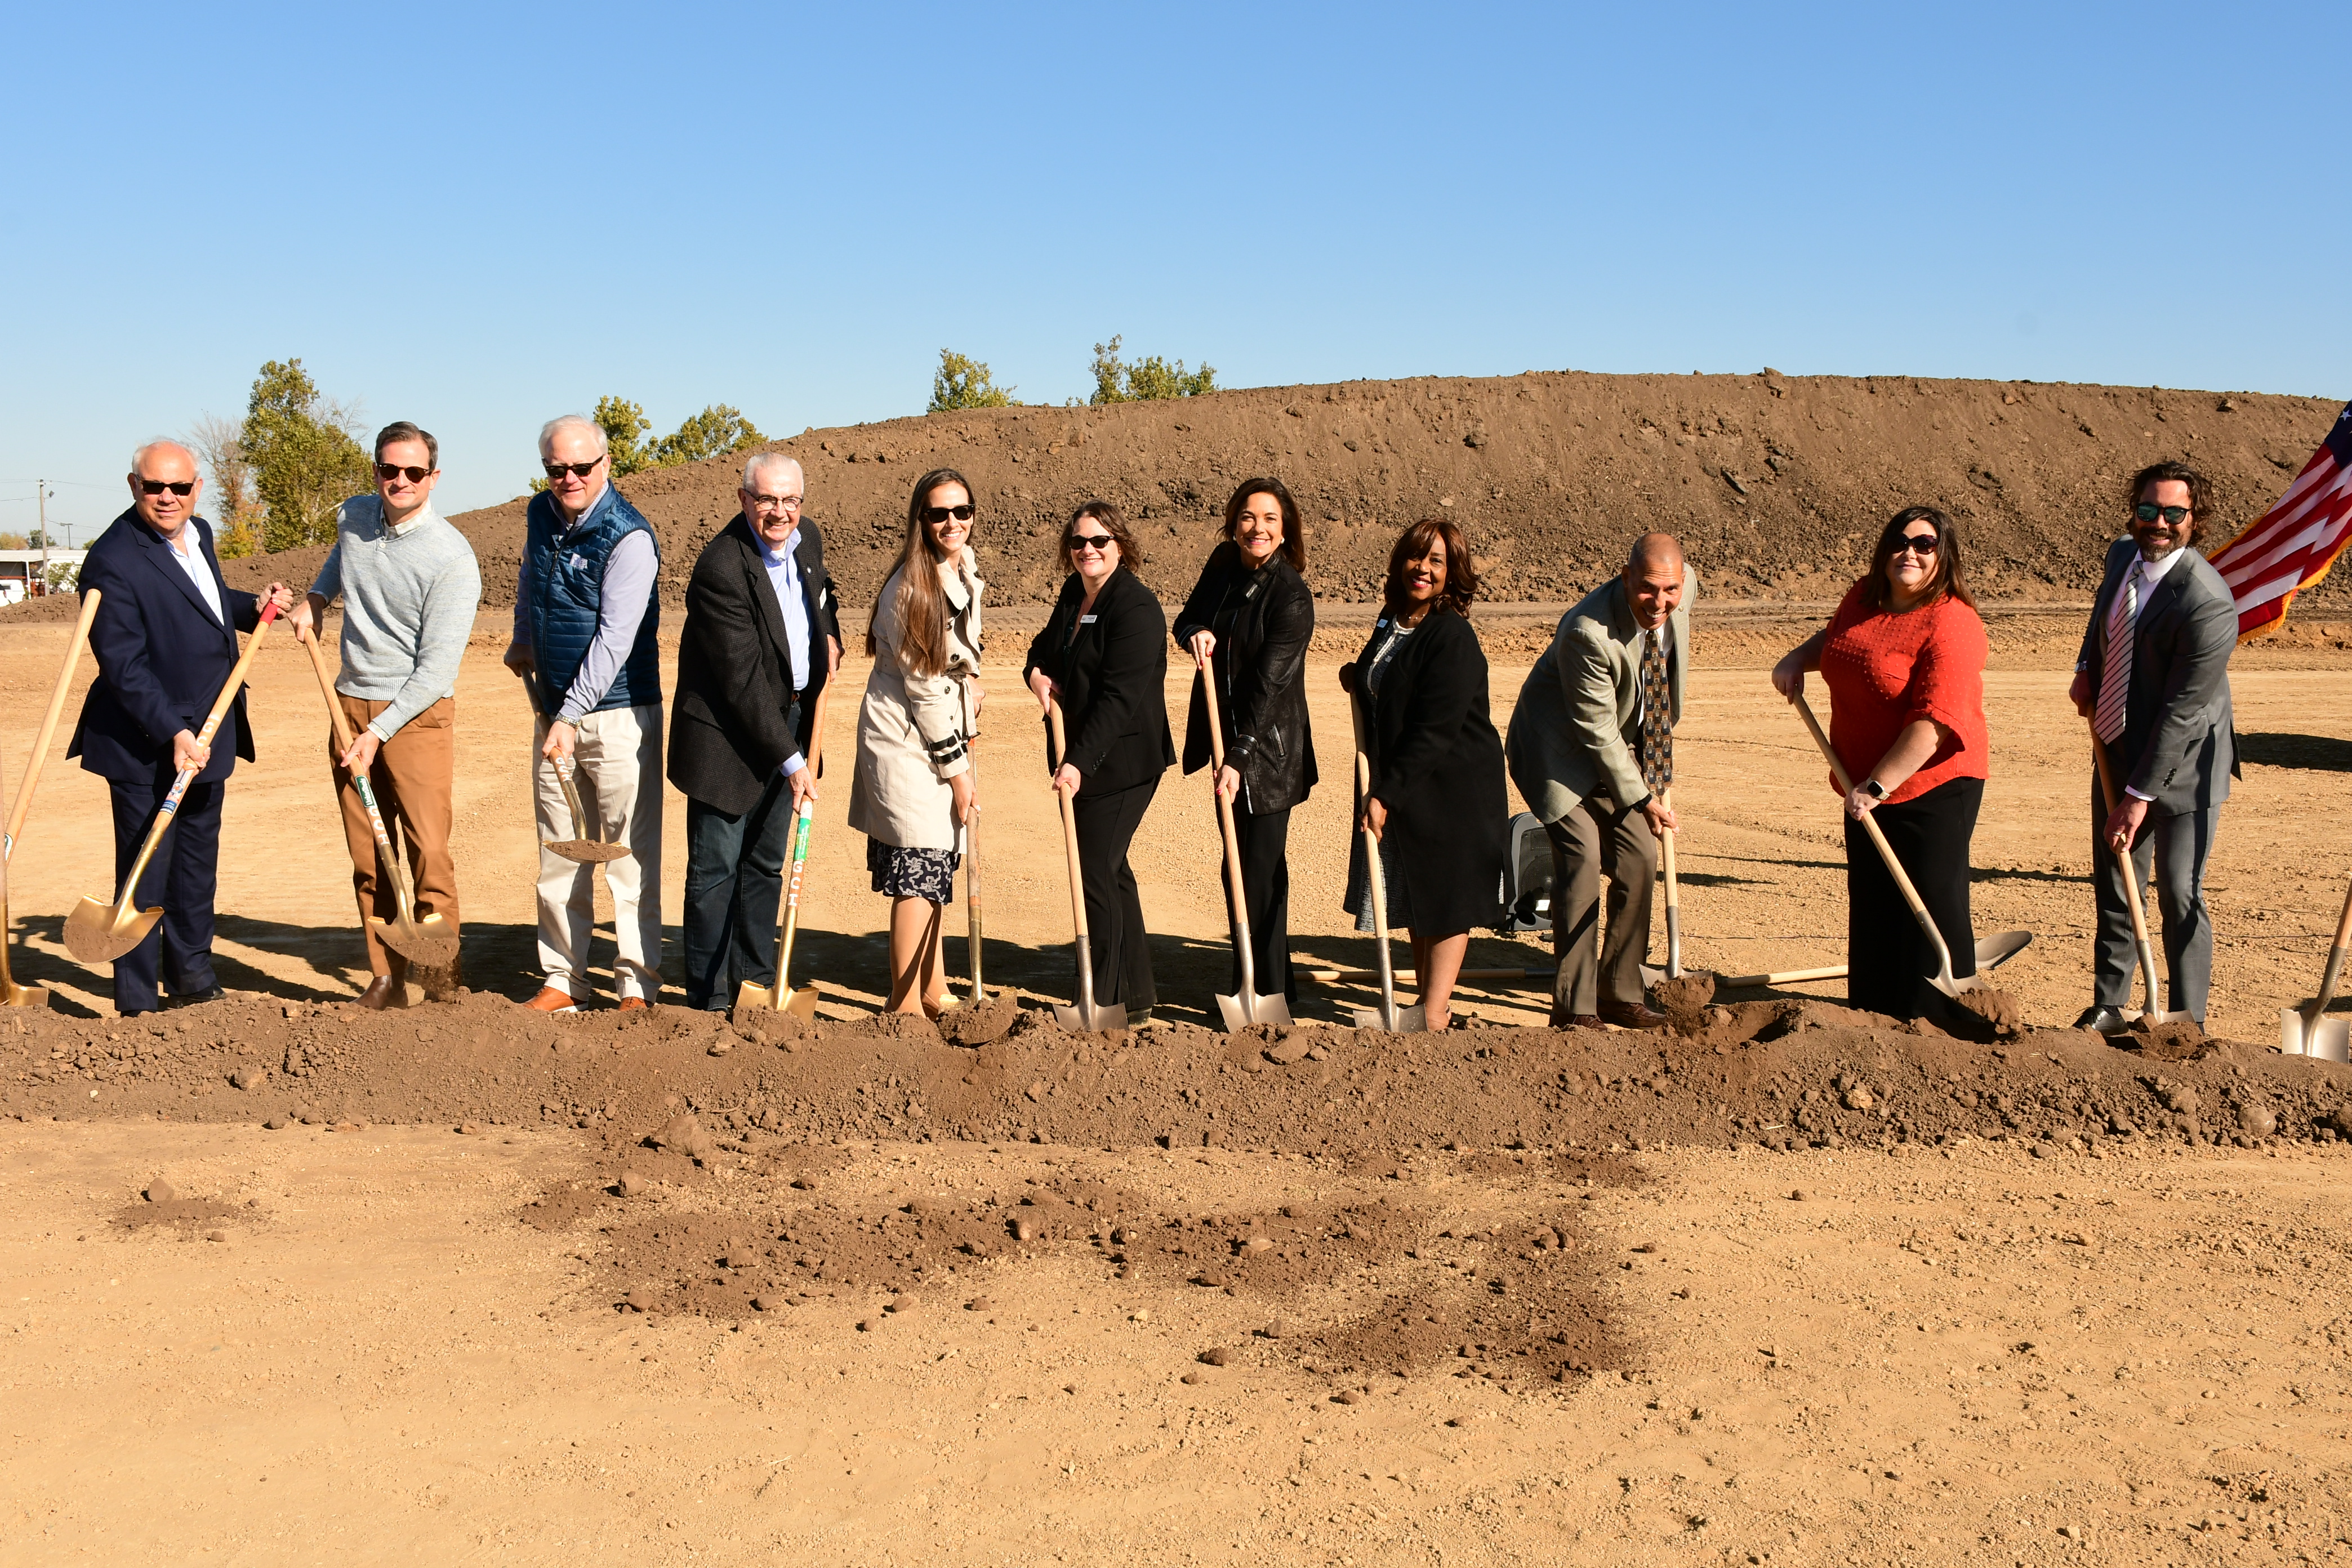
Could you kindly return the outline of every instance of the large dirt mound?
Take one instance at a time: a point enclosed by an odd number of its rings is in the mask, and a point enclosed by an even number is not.
[[[1308,519],[1311,576],[1322,598],[1353,602],[1373,595],[1396,528],[1441,510],[1463,521],[1497,602],[1571,600],[1614,568],[1632,532],[1659,527],[1682,534],[1715,595],[1832,600],[1857,573],[1877,527],[1901,505],[1940,504],[1962,520],[1979,587],[2006,599],[2084,596],[2119,521],[2118,485],[2144,463],[2168,457],[2193,461],[2218,484],[2214,542],[2259,515],[2316,447],[2338,405],[2318,398],[2066,384],[1778,375],[1741,376],[1604,375],[1571,372],[1239,390],[1178,401],[1082,407],[980,410],[822,430],[774,444],[805,465],[811,506],[849,601],[869,604],[902,539],[908,487],[925,469],[952,466],[970,477],[984,510],[977,542],[998,604],[1048,600],[1061,581],[1053,549],[1070,507],[1100,495],[1134,519],[1150,561],[1140,574],[1164,598],[1180,599],[1192,584],[1236,482],[1270,472],[1291,486]],[[631,476],[621,487],[662,531],[667,602],[682,603],[687,563],[735,510],[736,459]],[[481,557],[488,605],[510,605],[525,500],[460,515]],[[322,552],[310,550],[229,563],[233,582],[309,581]]]

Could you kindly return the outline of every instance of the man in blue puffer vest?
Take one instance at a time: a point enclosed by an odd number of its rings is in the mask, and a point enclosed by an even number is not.
[[[540,447],[550,487],[530,500],[519,575],[512,642],[504,660],[527,680],[539,718],[534,778],[537,824],[541,841],[575,836],[558,768],[573,767],[590,836],[627,845],[632,855],[605,864],[618,950],[613,971],[620,1009],[644,1008],[659,994],[662,712],[656,642],[658,544],[650,524],[612,485],[606,432],[584,416],[551,419],[541,431]],[[539,952],[547,983],[528,1005],[551,1014],[572,1012],[595,994],[587,973],[593,914],[593,869],[542,850],[537,890]]]

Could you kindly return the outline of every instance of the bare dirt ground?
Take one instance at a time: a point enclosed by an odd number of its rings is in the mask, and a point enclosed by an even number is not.
[[[1671,1040],[1489,1027],[1405,1043],[1336,1026],[1238,1041],[1202,1029],[1225,963],[1212,816],[1201,780],[1169,776],[1137,849],[1170,1028],[1104,1042],[1035,1020],[975,1054],[875,1023],[882,924],[835,770],[820,821],[802,964],[823,995],[821,1031],[783,1040],[679,1012],[528,1020],[497,1000],[533,988],[524,708],[487,619],[460,685],[458,807],[472,999],[373,1020],[350,1015],[361,960],[308,668],[289,643],[257,661],[260,765],[240,767],[224,828],[222,978],[244,998],[128,1029],[58,941],[71,900],[111,891],[103,789],[58,758],[11,868],[18,979],[57,987],[58,1004],[0,1039],[0,1561],[509,1561],[1642,1563],[2324,1561],[2347,1547],[2346,1100],[2352,1072],[2272,1055],[2277,1012],[2314,983],[2342,888],[2352,748],[2335,632],[2242,652],[2233,682],[2248,762],[2214,858],[2217,1054],[2158,1063],[2060,1029],[2087,1000],[2089,837],[2082,724],[2062,700],[2081,611],[1998,616],[1989,695],[1995,775],[1976,843],[1978,925],[2038,933],[2002,976],[2038,1033],[1979,1047],[1762,994]],[[1844,925],[1834,796],[1762,668],[1809,627],[1798,611],[1708,615],[1677,756],[1688,961],[1727,973],[1837,961]],[[1031,721],[1003,678],[982,752],[992,975],[1034,1003],[1067,994],[1066,892]],[[1294,925],[1304,955],[1352,968],[1371,956],[1341,915],[1347,724],[1331,670],[1366,628],[1332,612],[1310,674],[1327,782],[1293,826]],[[0,759],[12,790],[65,629],[0,629]],[[1483,616],[1499,722],[1556,611]],[[1493,990],[1475,999],[1486,1024],[1541,1024],[1541,995]],[[1473,962],[1545,964],[1540,942],[1483,938]],[[674,920],[685,809],[672,795],[664,891]],[[1310,993],[1301,1015],[1335,1023],[1361,989]]]

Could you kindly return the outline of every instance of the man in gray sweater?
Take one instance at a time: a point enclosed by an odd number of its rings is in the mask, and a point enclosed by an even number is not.
[[[351,779],[364,769],[387,823],[400,822],[416,883],[416,915],[442,914],[455,934],[460,916],[450,843],[453,820],[455,684],[480,598],[479,569],[468,541],[433,509],[429,498],[439,476],[436,439],[415,425],[403,420],[383,427],[375,441],[376,494],[352,499],[338,510],[337,542],[293,620],[297,631],[315,630],[338,595],[345,602],[337,694],[356,739],[347,752],[329,741],[354,870],[353,886],[367,938],[372,979],[359,1001],[371,1009],[407,1005],[405,961],[384,947],[368,916],[389,920],[397,913],[393,878],[381,867],[371,823]],[[416,975],[430,999],[461,984],[460,967]]]

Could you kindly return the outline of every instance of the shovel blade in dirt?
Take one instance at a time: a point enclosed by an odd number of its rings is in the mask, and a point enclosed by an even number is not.
[[[455,963],[459,952],[459,938],[445,916],[436,913],[411,921],[370,921],[374,931],[384,946],[408,962],[414,969],[446,970]]]
[[[780,1000],[776,986],[745,982],[739,985],[736,1003],[738,1008],[792,1012],[809,1021],[814,1021],[817,997],[814,986],[784,987]]]
[[[1353,1008],[1354,1027],[1394,1034],[1408,1034],[1428,1032],[1425,1006],[1416,1003],[1412,1005],[1397,1007],[1394,1020],[1384,1019],[1379,1007]]]
[[[1285,997],[1263,996],[1245,990],[1236,994],[1219,994],[1216,999],[1227,1031],[1231,1032],[1251,1024],[1290,1026],[1294,1022]]]
[[[131,904],[127,892],[121,905],[110,905],[84,896],[68,916],[63,935],[69,953],[79,962],[86,963],[108,963],[119,959],[137,946],[164,914],[161,906],[141,910]]]

